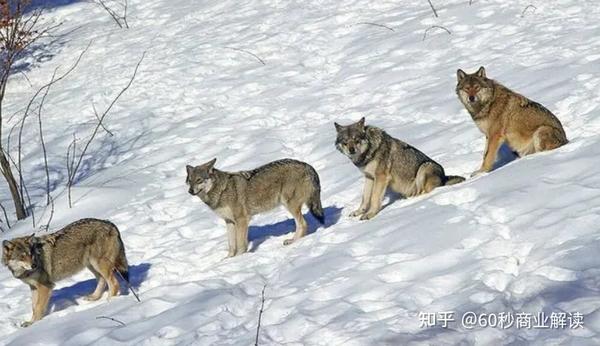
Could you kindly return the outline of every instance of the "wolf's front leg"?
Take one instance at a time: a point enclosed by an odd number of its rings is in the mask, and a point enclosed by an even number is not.
[[[363,215],[367,211],[370,203],[373,187],[374,178],[370,176],[365,176],[365,183],[361,203],[359,208],[351,213],[350,214],[351,217],[355,217]]]
[[[39,284],[35,287],[31,287],[32,295],[32,308],[33,312],[31,321],[26,321],[21,324],[22,327],[27,327],[37,321],[41,320],[46,310],[51,294],[52,289],[51,288],[41,284]]]
[[[235,229],[235,235],[236,251],[235,256],[240,255],[246,252],[248,247],[248,234],[249,218],[244,217],[240,219],[236,220]]]
[[[504,139],[500,133],[496,133],[486,138],[486,146],[485,150],[484,157],[481,168],[473,173],[472,176],[480,173],[487,172],[491,171],[496,160],[498,150],[504,141]]]
[[[226,258],[232,257],[235,256],[236,250],[236,248],[235,225],[233,221],[227,220],[226,223],[227,232],[228,244],[228,254]]]
[[[370,206],[368,212],[362,215],[360,219],[363,220],[367,220],[373,218],[380,211],[383,199],[388,183],[388,181],[385,174],[381,174],[376,176],[374,180],[370,202]]]

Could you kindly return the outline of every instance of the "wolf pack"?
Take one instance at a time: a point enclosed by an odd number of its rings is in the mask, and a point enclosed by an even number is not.
[[[225,221],[227,231],[228,257],[240,255],[248,251],[248,229],[252,216],[284,206],[296,222],[293,238],[284,240],[284,245],[292,244],[307,235],[308,227],[302,211],[304,205],[320,223],[326,222],[321,200],[321,186],[318,172],[307,163],[292,159],[283,159],[271,162],[252,170],[229,172],[215,168],[217,158],[196,166],[186,165],[188,193],[196,196]],[[32,318],[21,326],[28,326],[44,317],[54,284],[87,268],[93,273],[97,280],[97,287],[85,300],[99,300],[108,286],[108,300],[120,293],[119,277],[128,284],[128,266],[124,245],[117,227],[109,221],[94,219],[81,219],[54,233],[38,236],[32,235],[3,241],[2,264],[10,270],[13,276],[27,284],[32,292]],[[364,186],[360,206],[348,215],[364,220],[372,219],[380,212],[386,190],[391,190],[407,198],[428,193],[438,187],[462,183],[466,178],[447,174],[442,165],[411,145],[393,137],[381,128],[367,124],[364,117],[357,122],[348,125],[334,124],[337,135],[335,142],[336,149],[351,160],[364,176]],[[481,166],[472,175],[492,171],[500,146],[505,144],[519,157],[560,147],[568,142],[562,125],[556,116],[545,107],[487,77],[483,66],[473,73],[457,70],[456,94],[481,132],[485,135],[486,143]]]

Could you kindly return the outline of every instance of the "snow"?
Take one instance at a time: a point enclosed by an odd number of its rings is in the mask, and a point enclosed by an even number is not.
[[[596,234],[600,218],[600,170],[597,164],[600,123],[599,8],[594,3],[569,0],[547,1],[433,1],[440,18],[434,18],[427,1],[240,1],[143,0],[129,2],[129,30],[120,30],[102,9],[87,2],[56,1],[46,18],[62,23],[59,38],[31,64],[26,76],[14,75],[8,87],[6,115],[20,110],[37,88],[48,82],[56,66],[63,72],[92,41],[77,70],[52,88],[44,106],[45,126],[56,211],[51,226],[53,230],[82,217],[108,218],[121,228],[131,267],[132,283],[143,301],[139,304],[131,294],[96,302],[82,300],[95,287],[91,274],[84,272],[59,284],[52,298],[50,312],[43,320],[24,330],[18,325],[30,316],[31,299],[28,287],[0,269],[0,344],[71,345],[248,345],[254,343],[263,287],[265,298],[259,341],[260,345],[564,345],[596,345],[600,343],[600,237]],[[468,175],[480,166],[485,141],[454,93],[457,68],[471,72],[483,64],[490,76],[550,108],[562,121],[571,143],[564,147],[511,162],[494,171],[421,197],[391,202],[375,219],[362,222],[347,216],[359,204],[363,180],[359,171],[334,148],[334,120],[345,124],[360,118],[419,148],[444,166],[448,174]],[[308,162],[320,173],[327,224],[322,227],[309,215],[310,235],[287,248],[281,244],[295,226],[283,209],[254,217],[250,230],[251,252],[228,260],[224,223],[199,200],[187,194],[184,165],[204,162],[217,156],[219,169],[244,170],[288,156]],[[584,329],[463,328],[457,321],[447,327],[420,328],[419,312],[490,313],[582,312]],[[114,137],[101,132],[86,158],[81,177],[73,191],[74,208],[67,208],[65,154],[74,132],[81,141],[92,132],[95,120],[91,105],[104,110],[128,80],[143,51],[146,55],[132,87],[123,95],[105,122]],[[45,180],[37,130],[33,125],[24,134],[24,169],[40,225],[51,214],[44,201]],[[2,240],[33,232],[30,218],[0,236]],[[9,206],[8,188],[0,183],[0,201]],[[442,25],[452,32],[432,28],[423,41],[423,32],[432,25]]]

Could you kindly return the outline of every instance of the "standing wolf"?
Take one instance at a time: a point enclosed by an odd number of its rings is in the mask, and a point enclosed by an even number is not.
[[[365,175],[365,185],[361,203],[359,208],[349,216],[360,216],[361,220],[373,218],[380,210],[385,191],[388,187],[406,197],[410,197],[429,192],[436,187],[455,184],[464,181],[464,177],[454,176],[446,176],[443,167],[423,153],[410,145],[392,137],[381,129],[373,126],[365,126],[365,117],[356,123],[346,126],[335,123],[337,133],[336,148],[350,159]]]
[[[248,243],[248,227],[250,220],[253,215],[271,210],[282,204],[291,213],[295,221],[296,227],[294,238],[283,241],[285,246],[304,236],[307,231],[307,225],[302,213],[302,206],[307,205],[313,215],[323,224],[324,216],[320,198],[320,184],[318,175],[314,168],[306,163],[290,159],[278,160],[249,171],[233,172],[226,172],[214,168],[216,158],[197,167],[187,166],[187,178],[186,182],[189,186],[189,193],[198,197],[226,222],[229,248],[228,257],[238,255],[247,251]]]
[[[85,299],[93,301],[98,300],[102,295],[107,283],[109,288],[108,298],[119,294],[120,287],[115,275],[115,269],[128,281],[128,264],[125,254],[125,249],[118,230],[116,226],[108,221],[93,219],[83,219],[72,223],[55,233],[37,237],[33,235],[3,241],[2,263],[7,266],[14,276],[30,286],[32,297],[33,316],[31,321],[25,322],[21,325],[26,327],[41,319],[45,312],[54,286],[56,282],[74,275],[86,267],[97,277],[97,285],[95,291]]]
[[[498,149],[504,142],[520,156],[557,148],[568,142],[563,128],[559,120],[545,107],[507,88],[494,80],[487,78],[483,65],[475,74],[468,74],[460,69],[457,72],[457,82],[456,93],[478,127],[486,136],[486,147],[483,161],[480,169],[472,174],[491,171],[496,158]]]

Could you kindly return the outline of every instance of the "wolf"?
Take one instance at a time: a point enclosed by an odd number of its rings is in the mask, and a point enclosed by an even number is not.
[[[380,210],[385,191],[389,188],[405,197],[410,197],[430,192],[436,187],[456,184],[466,180],[461,176],[446,176],[442,166],[414,147],[402,141],[392,137],[381,129],[374,126],[365,125],[364,117],[357,122],[346,126],[334,123],[337,133],[335,145],[338,150],[349,158],[361,171],[365,177],[364,190],[360,207],[351,213],[352,217],[360,216],[361,220],[372,219]]]
[[[568,143],[562,124],[554,114],[542,105],[527,98],[511,90],[494,80],[487,78],[485,69],[482,65],[476,73],[468,74],[461,69],[457,69],[457,81],[456,92],[460,101],[465,107],[480,130],[486,137],[486,145],[483,161],[480,169],[474,172],[473,175],[483,172],[488,172],[492,170],[500,146],[505,143],[520,157],[537,152],[555,149]]]
[[[307,163],[291,159],[285,159],[274,161],[249,171],[231,172],[222,171],[215,168],[216,158],[198,166],[186,165],[187,177],[186,182],[189,187],[188,191],[191,195],[199,197],[203,202],[225,221],[227,228],[229,250],[227,258],[242,254],[247,251],[248,243],[248,227],[250,220],[253,215],[271,210],[282,204],[294,218],[296,227],[294,237],[284,241],[284,245],[288,245],[304,236],[307,231],[307,224],[302,214],[302,206],[306,205],[310,211],[320,223],[324,224],[324,215],[320,196],[321,190],[319,177],[315,169]]]
[[[29,326],[43,317],[56,282],[74,275],[85,268],[89,269],[97,279],[97,285],[93,293],[87,296],[85,300],[94,301],[100,299],[108,283],[109,290],[108,299],[119,294],[120,290],[119,283],[115,276],[115,270],[128,282],[128,264],[123,243],[118,228],[112,223],[108,221],[88,218],[73,222],[55,233],[39,236],[31,235],[3,241],[2,264],[10,270],[13,276],[27,284],[31,289],[33,314],[31,320],[22,323],[23,328]]]

